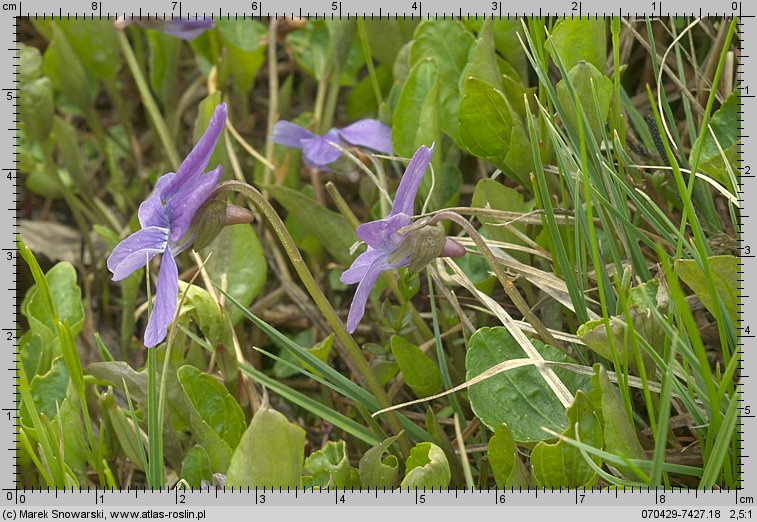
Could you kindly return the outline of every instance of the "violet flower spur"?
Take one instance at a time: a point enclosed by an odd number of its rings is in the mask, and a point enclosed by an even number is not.
[[[353,333],[363,317],[368,297],[381,272],[395,268],[417,265],[419,261],[423,265],[436,257],[461,257],[465,252],[463,247],[452,239],[444,236],[444,232],[435,227],[425,227],[409,232],[402,231],[411,224],[414,211],[414,201],[424,174],[430,162],[435,145],[431,147],[421,146],[416,152],[407,167],[396,193],[391,211],[386,218],[360,225],[357,229],[357,236],[368,245],[367,250],[355,259],[352,265],[341,275],[340,280],[346,284],[359,283],[349,311],[346,330]],[[434,237],[429,248],[428,236]]]
[[[391,128],[377,120],[363,119],[341,129],[331,129],[324,136],[319,136],[300,126],[285,120],[280,120],[274,125],[272,138],[273,142],[286,146],[301,149],[304,162],[309,166],[324,170],[328,170],[327,166],[340,158],[341,152],[336,148],[330,145],[329,142],[363,147],[387,154],[392,154]]]
[[[138,212],[141,229],[126,238],[115,247],[107,261],[107,266],[113,274],[113,281],[119,281],[145,265],[157,254],[162,254],[153,311],[149,318],[143,341],[147,347],[154,347],[165,339],[168,326],[173,319],[176,310],[178,291],[178,270],[174,257],[188,247],[194,239],[194,233],[188,233],[195,215],[214,190],[223,172],[220,165],[211,171],[204,173],[226,121],[227,109],[225,103],[217,106],[203,135],[181,164],[176,173],[168,173],[160,177],[151,196],[140,205]]]

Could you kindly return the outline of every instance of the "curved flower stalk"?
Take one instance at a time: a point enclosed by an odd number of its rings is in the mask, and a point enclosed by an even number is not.
[[[116,28],[122,29],[133,23],[135,23],[143,27],[157,30],[176,37],[186,41],[191,41],[205,31],[214,27],[214,19],[204,19],[176,18],[167,20],[144,18],[133,19],[129,17],[118,16],[114,24]]]
[[[168,327],[176,311],[178,291],[178,270],[174,257],[187,248],[194,240],[197,232],[189,229],[201,206],[207,201],[221,177],[223,168],[219,165],[211,171],[204,173],[225,123],[227,115],[226,104],[217,106],[203,135],[181,164],[176,173],[168,173],[160,177],[151,196],[140,205],[138,212],[141,229],[126,238],[115,247],[107,261],[107,266],[113,274],[113,281],[119,281],[143,266],[158,254],[162,254],[154,308],[148,322],[144,337],[146,347],[154,347],[165,339]]]
[[[273,128],[272,142],[302,150],[303,161],[309,166],[322,170],[328,170],[328,165],[339,159],[342,153],[336,148],[330,145],[329,142],[340,144],[346,143],[350,145],[363,147],[387,154],[392,154],[391,129],[380,121],[369,119],[363,119],[341,129],[331,129],[321,137],[300,126],[285,120],[278,121]]]
[[[432,226],[417,228],[411,226],[415,198],[424,174],[432,157],[434,146],[430,147],[421,146],[414,155],[403,176],[394,199],[391,211],[386,218],[360,225],[356,231],[359,238],[369,246],[340,277],[341,281],[346,284],[359,283],[348,314],[347,328],[350,333],[354,332],[363,317],[368,297],[381,272],[394,268],[409,266],[411,271],[416,272],[436,257],[462,257],[465,252],[464,247],[449,237],[445,237],[443,228]]]

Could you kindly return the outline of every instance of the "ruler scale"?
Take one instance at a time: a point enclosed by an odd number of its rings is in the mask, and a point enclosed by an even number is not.
[[[136,513],[140,518],[249,519],[257,515],[249,509],[268,507],[322,507],[307,512],[307,517],[339,518],[348,516],[393,516],[394,510],[411,506],[425,507],[441,518],[465,516],[462,511],[440,509],[446,507],[481,507],[506,517],[533,516],[533,507],[544,508],[537,514],[546,517],[587,517],[594,519],[692,518],[742,520],[757,518],[757,509],[752,510],[757,492],[757,468],[751,463],[757,451],[757,383],[753,382],[757,366],[757,337],[743,332],[757,312],[757,230],[750,200],[757,197],[757,142],[757,67],[757,6],[744,1],[645,1],[638,3],[543,0],[537,4],[511,6],[502,1],[474,0],[461,5],[450,1],[385,0],[378,4],[355,0],[304,2],[288,0],[244,2],[216,2],[210,10],[207,4],[193,0],[151,2],[118,0],[66,2],[65,7],[48,0],[28,0],[0,3],[0,19],[2,59],[6,73],[2,86],[3,156],[0,200],[3,269],[0,273],[0,291],[4,292],[5,322],[0,322],[4,348],[1,368],[7,373],[0,387],[2,422],[0,426],[0,478],[3,519],[29,518],[33,512],[90,513],[89,518],[114,518],[113,512]],[[17,456],[16,428],[19,422],[19,401],[16,381],[19,359],[16,320],[21,298],[16,291],[18,255],[14,246],[20,186],[16,145],[18,121],[17,36],[19,19],[75,18],[112,20],[123,15],[165,19],[174,17],[197,18],[209,17],[239,20],[291,17],[330,19],[338,17],[382,19],[415,17],[423,20],[528,16],[657,18],[675,16],[739,18],[737,80],[742,89],[739,103],[740,161],[740,273],[741,308],[739,430],[741,445],[740,489],[708,490],[624,487],[618,488],[467,490],[341,490],[226,488],[207,491],[167,489],[152,491],[148,489],[113,490],[93,489],[47,490],[17,489],[15,469]],[[354,511],[349,508],[385,507],[376,511]]]

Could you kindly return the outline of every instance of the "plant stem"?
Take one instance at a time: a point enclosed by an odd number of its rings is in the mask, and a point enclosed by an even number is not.
[[[383,102],[381,90],[378,78],[375,70],[365,27],[364,20],[358,17],[357,21],[357,25],[359,36],[364,58],[368,69],[369,76],[376,100],[377,106],[377,112],[379,111]]]
[[[324,104],[328,83],[328,71],[318,81],[316,93],[316,98],[314,104],[313,119],[315,132],[319,134],[323,134],[321,121],[322,119]]]
[[[362,375],[368,388],[375,397],[382,408],[391,406],[389,397],[355,341],[345,328],[337,313],[326,298],[307,266],[285,225],[274,209],[261,193],[252,186],[236,181],[228,181],[219,185],[211,197],[228,190],[236,191],[249,199],[268,222],[284,248],[302,282],[318,308],[334,331],[337,337],[345,348],[351,359]],[[398,417],[394,415],[387,419],[394,433],[400,433],[402,429]],[[403,437],[399,440],[405,454],[409,451],[407,439]]]
[[[173,169],[177,169],[181,162],[173,142],[170,137],[166,124],[152,95],[146,80],[140,68],[135,55],[125,34],[121,31],[115,31],[130,70],[135,81],[141,98],[152,121],[155,126],[160,139],[165,148]]]
[[[268,37],[268,72],[269,102],[267,122],[267,134],[265,155],[267,163],[264,169],[263,180],[263,186],[266,187],[270,185],[273,172],[274,141],[272,141],[273,129],[275,123],[278,115],[278,91],[279,87],[278,70],[278,62],[276,58],[277,42],[277,19],[271,19],[269,24]]]
[[[332,74],[330,78],[328,93],[324,110],[322,114],[321,125],[321,133],[325,133],[332,127],[341,85],[341,67],[338,66],[333,68]]]
[[[163,488],[163,460],[161,439],[163,434],[160,431],[162,423],[160,418],[158,393],[157,356],[155,348],[148,348],[148,359],[147,363],[148,381],[148,394],[147,399],[148,421],[148,465],[147,476],[148,486],[152,488]]]

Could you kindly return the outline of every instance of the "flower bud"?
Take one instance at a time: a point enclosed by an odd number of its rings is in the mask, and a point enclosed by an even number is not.
[[[187,234],[187,238],[191,241],[193,238],[193,250],[200,250],[210,244],[217,236],[223,227],[227,225],[251,223],[253,220],[253,215],[248,209],[234,205],[227,204],[226,201],[217,199],[210,199],[197,211]]]
[[[465,252],[464,248],[451,238],[445,236],[445,231],[441,224],[426,226],[408,233],[398,248],[389,256],[388,261],[394,263],[410,258],[408,269],[410,273],[417,273],[430,262],[437,257],[461,257]]]

